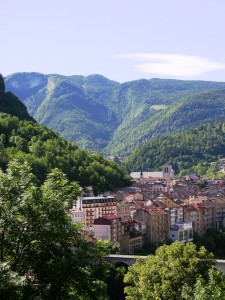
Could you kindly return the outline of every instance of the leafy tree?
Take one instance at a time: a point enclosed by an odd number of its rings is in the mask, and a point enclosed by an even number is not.
[[[208,271],[213,264],[215,264],[212,254],[208,253],[202,246],[197,252],[196,247],[193,243],[182,244],[184,243],[176,242],[169,246],[165,245],[158,248],[155,255],[148,255],[145,260],[139,258],[136,263],[129,268],[124,280],[127,285],[124,290],[127,294],[126,300],[140,299],[151,300],[178,300],[182,299],[182,292],[184,287],[194,288],[197,280],[201,275],[204,280],[207,280]]]
[[[6,262],[0,262],[0,298],[3,299],[20,299],[22,296],[23,287],[25,286],[26,278],[25,276],[20,276],[15,272],[14,272],[10,269],[10,265]]]
[[[109,297],[110,300],[125,300],[124,287],[125,287],[124,282],[124,277],[127,271],[127,267],[122,265],[121,266],[115,267],[116,266],[111,266],[110,270],[110,274],[107,281],[107,293]]]
[[[225,176],[219,172],[215,164],[214,168],[211,163],[217,161],[219,157],[223,157],[225,149],[225,132],[224,121],[216,121],[216,122],[205,124],[197,128],[191,129],[185,132],[162,136],[153,138],[134,151],[124,162],[124,164],[128,171],[140,170],[142,166],[145,170],[152,169],[152,170],[161,168],[165,162],[170,161],[172,164],[176,174],[180,173],[185,174],[194,172],[201,175],[208,175],[214,177],[218,177]]]
[[[202,181],[197,183],[196,182],[196,186],[197,186],[201,189],[206,187],[207,184],[205,180],[204,182]]]
[[[122,167],[114,162],[106,160],[101,154],[91,154],[75,145],[67,141],[52,131],[32,121],[21,121],[18,117],[14,117],[4,113],[0,113],[0,165],[4,170],[7,164],[10,159],[17,159],[22,162],[27,161],[31,164],[33,172],[37,176],[39,183],[43,183],[47,174],[51,169],[58,168],[62,170],[67,176],[70,181],[78,181],[81,186],[87,186],[92,185],[96,194],[130,184],[129,178]]]
[[[38,188],[36,184],[37,180],[32,173],[28,163],[23,164],[13,160],[9,165],[5,173],[0,170],[0,197],[1,201],[0,210],[0,251],[1,271],[4,265],[9,276],[9,285],[18,287],[15,291],[18,299],[106,299],[106,285],[103,280],[106,275],[107,265],[102,256],[110,252],[102,242],[90,242],[81,236],[79,225],[73,225],[70,218],[67,214],[68,210],[76,200],[81,191],[79,185],[75,182],[70,183],[64,174],[56,168],[48,175],[46,181]],[[8,294],[9,288],[1,279],[0,290],[0,295]],[[6,299],[14,299],[13,293]]]
[[[201,236],[196,233],[194,235],[194,241],[193,241],[197,246],[198,247],[204,246],[207,250],[213,253],[215,257],[221,257],[221,258],[225,257],[225,232],[221,230],[218,231],[213,229],[208,229],[206,233],[205,234]]]
[[[216,270],[212,268],[212,269],[209,270],[209,278],[210,279],[206,280],[201,276],[200,275],[193,289],[188,286],[185,286],[183,290],[182,295],[183,299],[188,300],[225,300],[225,278],[221,271],[220,270]]]

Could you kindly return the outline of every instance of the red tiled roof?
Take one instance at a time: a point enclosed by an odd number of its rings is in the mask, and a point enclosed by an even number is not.
[[[94,225],[110,225],[114,219],[115,221],[116,219],[121,220],[121,218],[116,215],[112,215],[108,216],[105,216],[94,219]]]

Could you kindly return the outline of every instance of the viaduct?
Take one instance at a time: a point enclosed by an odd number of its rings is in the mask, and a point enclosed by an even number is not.
[[[137,258],[140,258],[145,259],[146,257],[147,256],[143,256],[121,255],[116,255],[112,254],[104,257],[109,262],[115,265],[116,266],[120,266],[124,265],[126,266],[130,266],[135,263]],[[221,270],[224,274],[225,272],[225,260],[216,259],[217,262],[215,266],[216,268]]]

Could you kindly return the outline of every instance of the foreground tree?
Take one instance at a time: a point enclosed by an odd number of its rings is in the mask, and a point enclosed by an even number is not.
[[[125,275],[124,282],[129,285],[124,288],[127,295],[126,299],[129,300],[141,299],[146,300],[177,300],[186,299],[181,295],[184,288],[193,290],[199,276],[208,283],[208,271],[215,263],[213,256],[202,247],[199,251],[196,250],[196,246],[192,243],[182,244],[184,243],[176,242],[169,246],[165,245],[158,248],[155,255],[149,255],[145,260],[139,259],[134,265],[130,267],[128,273]]]
[[[188,300],[225,300],[225,278],[221,271],[220,270],[216,270],[212,268],[212,269],[209,270],[209,278],[210,279],[206,280],[201,276],[199,276],[195,285],[194,289],[188,286],[184,286],[183,292],[182,293],[183,299]]]
[[[17,299],[105,299],[106,284],[101,280],[105,277],[106,265],[102,257],[106,253],[105,246],[100,243],[89,242],[81,236],[79,225],[73,225],[70,218],[66,213],[76,200],[81,191],[77,183],[69,183],[65,175],[56,169],[51,172],[42,186],[38,188],[35,183],[36,179],[27,163],[23,164],[13,161],[8,167],[6,173],[0,171],[0,245],[0,256],[1,266],[8,266],[6,270],[15,280],[10,283],[15,286],[10,295],[7,285],[0,278],[0,295],[7,292],[7,299]]]

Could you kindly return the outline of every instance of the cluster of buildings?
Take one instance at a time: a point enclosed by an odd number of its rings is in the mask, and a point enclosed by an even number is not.
[[[174,172],[170,164],[165,164],[161,172],[134,172],[130,174],[133,180],[133,186],[113,193],[108,193],[104,195],[94,196],[91,187],[88,187],[85,192],[85,196],[80,198],[76,205],[70,211],[70,215],[74,223],[79,222],[83,222],[84,230],[92,233],[96,239],[105,240],[109,240],[115,243],[121,254],[132,254],[139,251],[143,246],[152,244],[159,245],[169,240],[185,242],[193,240],[193,233],[197,233],[202,236],[208,229],[215,229],[217,230],[225,228],[225,181],[209,181],[205,188],[199,188],[195,183],[203,179],[193,175],[182,177],[178,179],[174,180]]]

